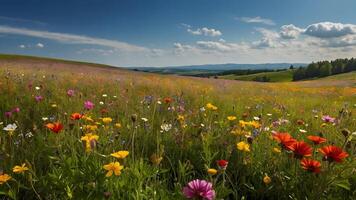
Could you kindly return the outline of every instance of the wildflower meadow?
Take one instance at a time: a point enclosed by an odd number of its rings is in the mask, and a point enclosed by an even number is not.
[[[159,75],[116,69],[83,66],[55,68],[48,65],[31,67],[19,65],[3,65],[0,70],[0,199],[206,199],[356,199],[356,163],[355,159],[356,145],[356,93],[354,79],[331,80],[327,79],[292,83],[258,83]]]

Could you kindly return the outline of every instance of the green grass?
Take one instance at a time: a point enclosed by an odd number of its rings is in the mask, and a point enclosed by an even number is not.
[[[266,72],[248,75],[241,75],[237,76],[235,75],[231,75],[219,76],[219,78],[224,79],[238,80],[247,81],[252,81],[257,77],[262,77],[266,76],[270,81],[271,82],[287,82],[292,81],[293,75],[293,71],[291,70],[285,70],[287,71],[271,72]]]
[[[318,80],[306,82],[294,82],[259,84],[248,81],[244,82],[138,73],[114,69],[104,70],[100,67],[77,71],[70,69],[56,70],[44,67],[32,68],[22,62],[12,67],[0,68],[0,153],[1,157],[0,196],[4,199],[185,199],[181,189],[191,180],[202,179],[212,182],[217,199],[352,199],[356,196],[355,157],[355,136],[345,130],[353,132],[356,128],[355,88],[338,84],[330,86],[324,83],[338,83],[346,80]],[[313,150],[311,158],[321,163],[321,173],[315,174],[304,170],[291,151],[283,150],[278,142],[272,138],[273,131],[290,133],[297,141],[306,141]],[[339,163],[326,161],[317,149],[327,145],[336,145],[350,155]],[[103,167],[112,162],[118,162],[124,167],[119,175],[105,176],[107,172]],[[324,144],[314,145],[306,138],[310,135],[320,135],[328,140]],[[64,127],[58,134],[53,132],[44,125],[59,121]],[[109,154],[120,150],[130,151],[125,159],[117,159]],[[99,137],[88,144],[80,139],[91,132]],[[24,164],[30,169],[21,173],[13,173],[13,166]],[[326,123],[321,119],[325,114],[337,118],[336,123]],[[220,169],[216,161],[222,159],[229,160],[226,170]],[[242,151],[236,147],[239,142],[249,143],[249,151]],[[84,109],[84,103],[87,99],[96,105],[90,110]],[[71,113],[80,113],[87,117],[77,120],[71,119]],[[3,130],[9,123],[18,125],[13,132]],[[207,173],[208,167],[218,169],[216,176]],[[75,97],[67,96],[67,89],[75,89]],[[235,121],[228,121],[227,116],[236,116]],[[244,126],[240,120],[256,124]],[[42,96],[44,100],[37,102],[35,96]],[[11,117],[4,116],[7,111],[13,111]],[[112,122],[104,123],[103,118],[111,118]],[[263,181],[266,176],[270,177],[271,183]],[[5,174],[13,178],[4,182]],[[346,79],[350,86],[355,81]],[[89,130],[88,125],[98,127]],[[208,106],[208,102],[217,107]],[[15,112],[17,106],[21,111]]]

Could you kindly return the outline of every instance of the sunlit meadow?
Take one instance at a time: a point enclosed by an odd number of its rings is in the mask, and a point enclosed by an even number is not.
[[[37,67],[6,65],[1,67],[0,76],[0,149],[0,193],[4,199],[195,199],[354,199],[356,194],[356,165],[355,156],[356,122],[355,118],[356,106],[354,79],[340,81],[328,79],[296,83],[258,83],[158,75],[120,70],[78,66],[59,69],[45,65]]]

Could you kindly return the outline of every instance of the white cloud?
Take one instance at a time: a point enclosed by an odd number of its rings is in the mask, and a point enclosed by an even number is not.
[[[244,17],[234,18],[236,19],[246,23],[259,23],[267,25],[275,25],[275,22],[273,20],[265,18],[262,18],[259,16],[255,17]]]
[[[217,36],[221,36],[222,34],[222,32],[213,28],[202,27],[204,28],[199,28],[195,30],[193,30],[189,28],[187,29],[187,33],[188,32],[194,35],[202,35],[214,37]]]
[[[268,48],[268,47],[272,48],[279,47],[280,45],[278,41],[280,37],[278,33],[274,31],[267,29],[261,28],[257,28],[256,30],[261,33],[262,37],[260,40],[252,42],[252,47],[255,48]]]
[[[79,54],[92,53],[101,55],[106,56],[112,55],[114,52],[114,50],[112,49],[106,49],[90,48],[83,48],[85,49],[81,49],[78,51],[76,52]]]
[[[356,25],[352,24],[347,24],[328,22],[319,22],[321,23],[317,23],[309,25],[306,29],[304,33],[307,35],[316,37],[321,38],[328,38],[339,37],[354,34],[356,34]]]
[[[177,42],[173,44],[173,48],[174,48],[173,50],[174,54],[179,55],[180,55],[187,52],[188,51],[190,51],[194,49],[192,46],[188,45],[184,45],[178,42]]]
[[[288,25],[284,25],[281,27],[281,31],[279,33],[282,38],[287,39],[296,39],[300,34],[304,32],[304,30],[293,25],[294,24],[290,24]]]
[[[41,48],[45,47],[44,46],[42,43],[38,43],[37,42],[36,47]]]
[[[123,42],[115,40],[111,40],[86,36],[63,33],[51,32],[45,31],[33,30],[22,28],[17,28],[6,26],[0,25],[0,33],[9,34],[21,35],[33,37],[42,38],[58,41],[59,42],[75,44],[83,44],[96,45],[114,48],[122,51],[129,52],[142,52],[149,51],[148,48],[130,44]]]
[[[19,48],[23,49],[27,47],[26,46],[22,44],[18,46],[20,47]]]

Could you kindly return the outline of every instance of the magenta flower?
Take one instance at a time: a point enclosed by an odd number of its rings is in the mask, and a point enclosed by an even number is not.
[[[5,116],[9,118],[10,117],[12,116],[12,112],[5,112]]]
[[[70,98],[71,97],[75,95],[75,91],[71,89],[70,88],[67,92],[67,94]]]
[[[13,112],[17,113],[20,112],[20,108],[18,107],[16,107],[12,109],[12,113]]]
[[[43,100],[43,97],[41,96],[36,96],[35,98],[37,102],[39,102]]]
[[[187,186],[186,185],[183,189],[183,193],[185,197],[190,199],[195,198],[197,198],[207,200],[213,200],[215,197],[215,192],[212,187],[212,183],[211,183],[204,180],[195,179],[197,180],[190,181]]]
[[[90,101],[85,101],[84,104],[85,109],[90,110],[94,108],[94,103],[93,103]]]
[[[335,118],[332,117],[328,115],[324,115],[323,117],[322,115],[322,120],[327,123],[330,123],[328,122],[333,123],[335,122]]]

